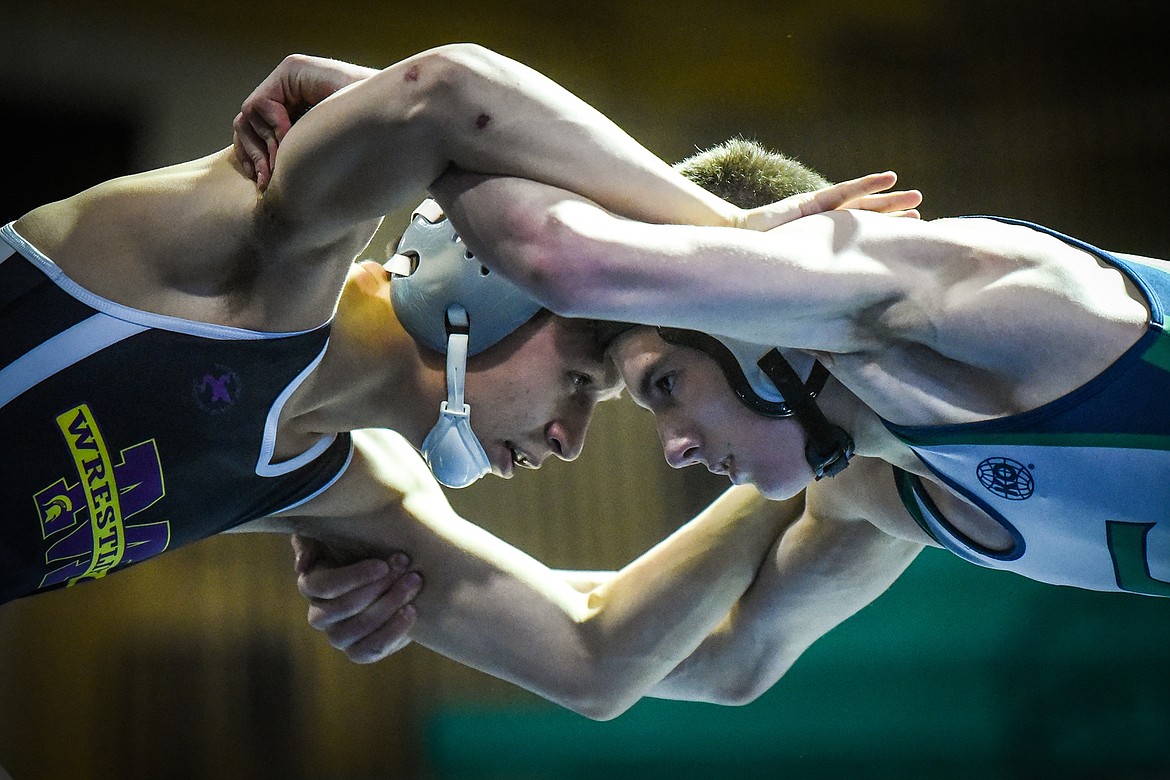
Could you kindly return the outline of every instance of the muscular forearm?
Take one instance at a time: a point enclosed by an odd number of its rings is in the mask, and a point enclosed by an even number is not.
[[[545,697],[594,718],[609,718],[627,709],[694,650],[751,583],[766,551],[781,529],[772,507],[749,488],[730,494],[659,545],[587,593],[554,589],[544,580],[557,573],[512,563],[506,576],[490,576],[468,591],[469,583],[477,579],[469,569],[461,581],[437,587],[450,589],[440,603],[428,606],[427,598],[437,596],[433,576],[420,598],[415,640],[455,659],[517,683]],[[465,601],[474,592],[475,602]]]
[[[270,190],[273,203],[304,220],[361,221],[410,204],[451,164],[473,171],[514,175],[549,183],[583,194],[615,212],[648,221],[722,225],[740,221],[743,213],[685,179],[593,108],[532,69],[480,47],[461,45],[431,50],[402,61],[322,102],[288,132]]]
[[[805,516],[786,531],[769,553],[756,581],[702,644],[649,692],[652,697],[729,704],[744,704],[754,700],[776,683],[815,641],[877,597],[897,578],[920,550],[922,545],[890,537],[864,521],[827,521]]]
[[[605,718],[621,713],[692,652],[748,587],[783,525],[773,506],[750,487],[733,488],[707,510],[643,556],[583,594],[554,571],[456,515],[411,446],[397,435],[379,431],[359,431],[354,433],[356,449],[353,462],[336,487],[309,504],[297,517],[271,519],[253,530],[290,531],[317,538],[338,549],[379,558],[393,549],[406,551],[426,582],[413,604],[418,608],[412,639],[455,660],[514,683],[590,717]]]
[[[737,605],[691,655],[686,658],[648,691],[647,697],[740,706],[752,701],[783,676],[807,646],[796,647],[783,636],[778,626],[769,627],[752,620],[745,612],[750,612],[750,605]]]

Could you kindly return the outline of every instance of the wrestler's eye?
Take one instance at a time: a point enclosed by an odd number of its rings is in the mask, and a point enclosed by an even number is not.
[[[671,397],[674,393],[677,377],[676,372],[668,372],[657,379],[654,383],[656,390],[662,395],[666,397]]]

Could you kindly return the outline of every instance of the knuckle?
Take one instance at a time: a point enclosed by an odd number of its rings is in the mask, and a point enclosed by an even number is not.
[[[389,656],[393,651],[377,638],[368,638],[352,645],[348,652],[351,659],[358,663],[368,664],[376,662]]]
[[[298,591],[306,598],[317,598],[322,596],[316,584],[308,574],[300,574],[297,580]]]
[[[307,621],[311,627],[317,630],[325,630],[329,624],[327,620],[325,620],[323,612],[317,606],[311,606],[308,611],[307,616]]]
[[[356,639],[346,628],[345,624],[339,624],[330,628],[324,632],[328,638],[331,645],[336,649],[348,652],[355,643]]]

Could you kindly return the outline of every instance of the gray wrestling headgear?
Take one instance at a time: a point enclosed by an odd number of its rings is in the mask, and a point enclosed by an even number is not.
[[[448,398],[441,403],[439,419],[422,444],[422,454],[438,482],[452,488],[467,487],[490,471],[490,460],[470,425],[470,407],[463,399],[467,358],[493,346],[539,312],[541,305],[503,277],[490,271],[475,260],[434,200],[428,199],[416,208],[392,258],[385,265],[395,277],[390,295],[398,319],[417,342],[447,356],[446,371]]]
[[[828,372],[820,362],[806,353],[758,345],[723,336],[716,337],[694,331],[672,328],[658,328],[659,335],[667,342],[699,349],[714,358],[739,399],[757,414],[777,418],[795,416],[807,433],[806,459],[818,480],[826,476],[834,476],[846,467],[853,452],[853,441],[845,431],[829,422],[814,401],[828,379]]]

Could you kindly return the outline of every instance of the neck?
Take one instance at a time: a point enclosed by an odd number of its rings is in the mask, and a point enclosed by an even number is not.
[[[817,404],[829,422],[842,428],[853,438],[857,455],[874,455],[869,446],[874,439],[871,422],[882,428],[881,421],[869,412],[855,394],[854,394],[834,376],[830,375],[817,399]]]
[[[905,467],[908,450],[885,426],[880,417],[843,383],[832,375],[818,399],[821,409],[830,421],[846,430],[854,438],[855,455],[881,459],[893,464]]]
[[[441,357],[419,347],[399,323],[386,295],[371,295],[371,290],[351,273],[339,302],[327,352],[297,401],[297,414],[303,421],[302,427],[316,433],[328,433],[370,428],[386,428],[398,432],[417,448],[436,421],[440,403],[445,397],[445,365]]]

